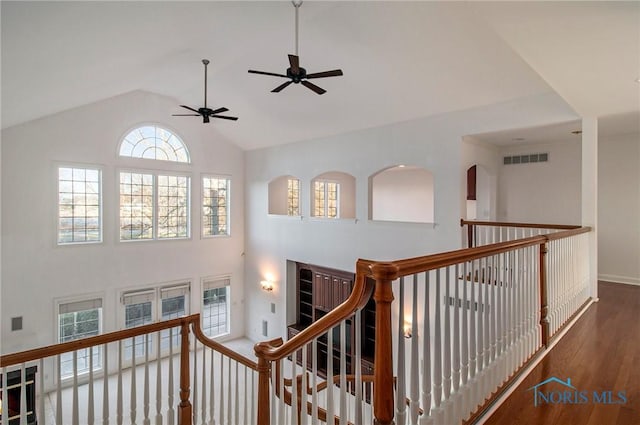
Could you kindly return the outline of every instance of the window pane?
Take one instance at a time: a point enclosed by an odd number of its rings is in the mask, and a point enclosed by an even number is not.
[[[181,238],[188,237],[188,227],[183,225],[187,220],[189,212],[189,199],[188,194],[189,178],[184,176],[158,176],[158,238]]]
[[[60,343],[77,340],[100,334],[101,308],[92,309],[66,313],[60,313],[58,316],[58,325],[59,331],[58,342]],[[89,372],[91,351],[90,349],[77,350],[77,373],[84,373]],[[61,355],[61,376],[65,378],[73,375],[74,368],[73,361],[73,352],[69,352]],[[101,369],[101,347],[93,347],[93,371]]]
[[[325,183],[321,181],[316,181],[314,184],[314,216],[318,217],[322,217],[326,216],[325,203]]]
[[[212,337],[224,334],[229,332],[229,317],[228,298],[229,286],[210,289],[203,291],[202,325],[203,331],[207,336]]]
[[[299,205],[299,179],[288,179],[288,197],[287,202],[288,208],[288,212],[287,212],[289,216],[300,216]]]
[[[93,228],[91,232],[87,232],[87,217],[97,218],[97,222],[100,223],[101,208],[100,185],[100,170],[83,168],[59,167],[58,196],[58,243],[93,242],[99,242],[103,239],[100,226]],[[87,206],[92,206],[90,215],[89,216]]]
[[[152,179],[153,175],[125,172],[120,172],[120,240],[147,239],[153,239],[153,198],[150,196],[143,196],[150,192],[153,193]]]
[[[226,178],[219,178],[203,177],[203,192],[202,197],[203,201],[202,212],[202,218],[203,236],[225,235],[229,235],[228,220],[229,211],[228,206],[228,201],[230,180]]]
[[[135,304],[125,305],[125,328],[131,328],[148,324],[152,322],[152,301]],[[149,344],[149,353],[151,353],[153,346],[152,342],[153,336],[140,335],[142,336],[135,337],[135,353],[136,357],[143,356],[145,353],[145,345],[148,340]],[[125,340],[124,345],[124,354],[126,359],[131,359],[132,355],[132,339],[130,338]]]
[[[155,126],[143,126],[132,131],[125,137],[120,146],[120,156],[157,160],[190,163],[189,154],[183,142],[175,135],[168,130]]]
[[[326,186],[327,190],[327,217],[332,218],[338,218],[338,210],[339,188],[339,184],[334,182],[327,182]]]
[[[187,314],[185,303],[185,298],[184,294],[179,296],[162,299],[161,307],[162,311],[162,316],[161,320],[168,320],[180,317]],[[161,331],[161,345],[162,349],[168,349],[170,338],[174,346],[180,346],[180,329],[177,327],[171,332],[167,329]]]

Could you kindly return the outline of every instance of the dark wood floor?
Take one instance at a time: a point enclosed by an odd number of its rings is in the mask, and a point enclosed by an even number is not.
[[[599,282],[599,303],[594,303],[506,401],[485,423],[493,425],[500,424],[541,425],[640,425],[640,286],[635,286],[603,282]],[[577,391],[585,391],[586,401],[572,391],[566,396],[581,403],[541,403],[535,408],[533,391],[528,389],[553,376],[565,382],[568,377]],[[593,403],[593,391],[600,393],[612,390],[611,401],[622,401],[618,396],[619,391],[625,391],[626,404]],[[544,392],[563,392],[567,388],[558,383],[550,383],[539,388]]]

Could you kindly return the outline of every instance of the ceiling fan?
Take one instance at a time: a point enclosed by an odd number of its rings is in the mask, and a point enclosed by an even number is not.
[[[228,108],[223,107],[213,110],[207,107],[207,66],[210,62],[206,59],[203,59],[202,62],[205,68],[204,75],[204,107],[196,109],[185,105],[180,105],[181,107],[193,112],[195,113],[190,114],[173,114],[173,116],[202,116],[203,120],[203,123],[209,123],[211,118],[217,118],[230,120],[234,121],[238,119],[237,117],[223,116],[218,114],[228,111]]]
[[[323,78],[343,75],[342,69],[338,69],[314,73],[307,73],[305,68],[300,67],[299,62],[298,47],[299,8],[303,1],[291,1],[295,8],[295,55],[288,54],[290,68],[286,69],[286,75],[282,74],[267,72],[252,70],[247,71],[250,73],[287,78],[290,79],[271,91],[275,93],[279,92],[288,86],[293,83],[297,84],[301,84],[320,95],[327,91],[310,82],[309,79]]]

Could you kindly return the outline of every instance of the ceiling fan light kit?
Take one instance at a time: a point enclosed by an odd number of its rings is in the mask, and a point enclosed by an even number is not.
[[[300,67],[298,51],[299,8],[302,4],[302,1],[292,1],[295,11],[295,55],[288,54],[289,63],[290,67],[286,69],[286,74],[273,73],[269,72],[250,70],[247,72],[255,74],[279,77],[284,78],[288,78],[289,80],[273,89],[272,92],[276,93],[281,91],[292,83],[297,84],[301,84],[311,90],[320,95],[327,91],[307,80],[311,79],[331,77],[343,75],[342,69],[338,69],[314,73],[307,73],[306,68]]]

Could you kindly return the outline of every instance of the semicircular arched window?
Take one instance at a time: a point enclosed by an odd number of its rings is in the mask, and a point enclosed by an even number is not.
[[[124,157],[139,158],[187,163],[190,163],[190,158],[188,150],[186,146],[179,137],[168,130],[164,128],[152,125],[145,125],[137,128],[128,133],[122,141],[120,146],[119,155]]]

